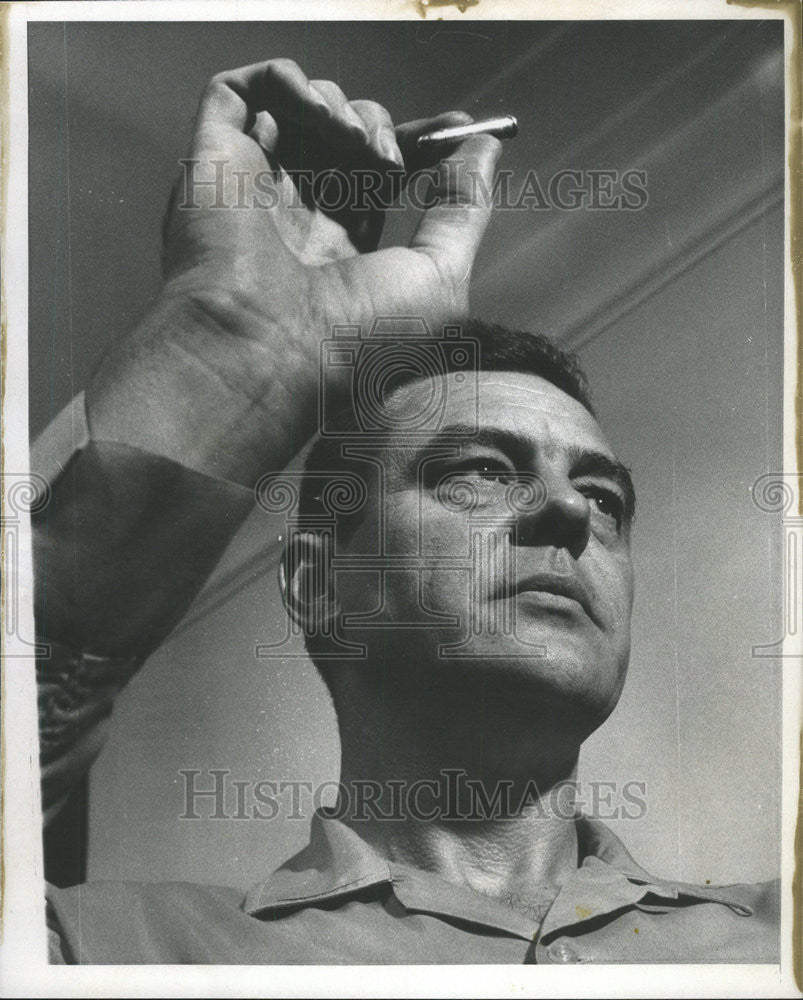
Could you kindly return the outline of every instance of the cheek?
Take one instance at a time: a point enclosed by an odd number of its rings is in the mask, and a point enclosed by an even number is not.
[[[634,575],[629,546],[616,558],[617,575],[621,597],[622,605],[626,611],[628,619],[632,610],[634,597]]]
[[[412,606],[422,605],[421,612],[426,619],[430,613],[456,615],[462,623],[467,613],[466,605],[471,588],[471,550],[467,518],[460,514],[444,510],[442,506],[434,504],[425,496],[416,493],[391,495],[386,508],[385,553],[391,557],[404,557],[410,568],[408,572],[388,574],[392,579],[392,592],[385,593],[388,606],[409,617]]]
[[[617,553],[609,556],[596,571],[593,582],[607,610],[607,617],[616,632],[629,633],[630,622],[633,603],[633,578],[632,565],[628,553]]]
[[[442,555],[449,558],[466,558],[470,551],[468,526],[465,516],[445,510],[428,497],[417,492],[405,492],[390,495],[385,506],[385,551],[388,555],[421,556],[428,557]]]
[[[588,545],[578,559],[578,568],[587,585],[591,588],[596,608],[603,624],[603,632],[618,634],[628,634],[633,601],[633,570],[629,547],[626,539],[621,539],[612,546],[606,545],[592,534]]]

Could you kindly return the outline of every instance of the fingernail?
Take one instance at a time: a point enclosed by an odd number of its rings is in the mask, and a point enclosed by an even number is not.
[[[380,132],[377,138],[377,143],[381,154],[383,158],[392,162],[400,167],[404,168],[404,160],[393,133],[385,132]]]

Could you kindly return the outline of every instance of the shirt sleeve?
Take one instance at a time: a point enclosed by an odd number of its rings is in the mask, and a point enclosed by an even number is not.
[[[91,440],[82,396],[71,402],[31,447],[32,478],[41,494],[32,510],[37,638],[44,651],[37,664],[44,813],[48,819],[59,807],[101,749],[114,697],[180,620],[253,505],[253,492],[240,485],[210,477],[162,457],[120,443]]]

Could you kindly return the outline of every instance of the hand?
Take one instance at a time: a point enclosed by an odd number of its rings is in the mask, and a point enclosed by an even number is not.
[[[488,136],[476,136],[453,147],[439,164],[423,215],[409,246],[377,250],[383,212],[374,209],[342,211],[328,215],[307,199],[301,204],[292,179],[302,169],[373,170],[385,197],[423,167],[435,165],[416,150],[415,138],[431,129],[470,120],[456,112],[394,128],[388,111],[372,101],[349,101],[334,82],[308,80],[298,66],[287,60],[276,60],[220,74],[207,87],[200,105],[190,154],[196,183],[178,188],[166,229],[165,286],[161,298],[143,326],[104,362],[87,392],[92,433],[157,451],[204,471],[249,483],[268,468],[282,467],[314,430],[319,345],[337,323],[359,324],[367,331],[376,315],[422,315],[432,326],[466,315],[470,272],[491,208],[478,195],[491,188],[500,142]],[[214,178],[216,169],[222,181],[220,190],[196,182]],[[273,206],[266,209],[255,204],[259,195]]]

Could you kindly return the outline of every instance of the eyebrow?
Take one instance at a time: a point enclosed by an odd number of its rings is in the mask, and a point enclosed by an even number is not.
[[[518,464],[524,464],[530,459],[531,449],[524,438],[506,429],[493,427],[477,427],[472,425],[456,423],[440,429],[420,450],[424,452],[431,448],[446,445],[476,445],[482,447],[492,447],[504,452]]]
[[[441,428],[420,450],[420,454],[435,446],[448,444],[476,445],[496,448],[507,454],[516,465],[524,465],[531,459],[531,444],[519,435],[504,428],[490,427],[477,428],[470,425],[457,423]],[[567,449],[571,476],[595,475],[609,479],[618,485],[624,495],[624,517],[631,520],[635,512],[636,494],[630,469],[620,461],[602,452],[577,445],[570,445]]]
[[[572,445],[567,450],[571,467],[571,476],[596,475],[607,478],[615,482],[623,492],[625,504],[624,515],[629,521],[635,513],[636,496],[630,469],[620,461],[598,451],[585,449],[580,446]]]

